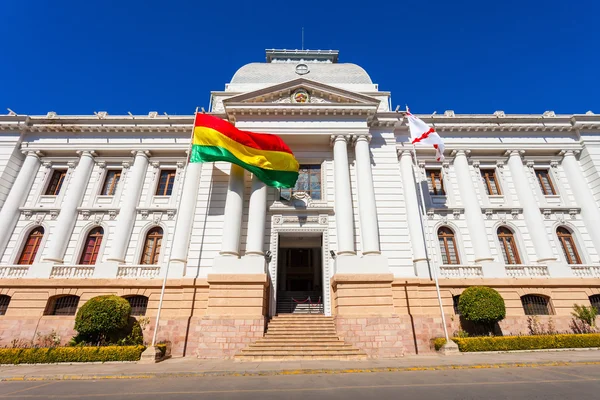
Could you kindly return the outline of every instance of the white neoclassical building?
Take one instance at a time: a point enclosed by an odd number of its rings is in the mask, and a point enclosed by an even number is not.
[[[373,357],[430,352],[430,339],[443,334],[433,275],[438,273],[448,329],[458,330],[457,299],[463,289],[474,284],[495,287],[507,304],[507,319],[500,324],[504,333],[527,333],[526,315],[539,315],[542,321],[552,318],[557,330],[568,330],[573,303],[600,306],[600,116],[595,114],[558,115],[549,110],[542,115],[466,114],[417,115],[436,129],[447,143],[444,163],[435,162],[433,149],[417,146],[415,159],[402,112],[394,111],[389,92],[383,91],[359,65],[338,62],[338,51],[267,50],[266,62],[243,65],[221,91],[212,92],[209,112],[235,124],[240,129],[281,135],[301,163],[299,182],[293,190],[268,189],[244,170],[226,163],[190,164],[186,163],[194,115],[172,116],[159,114],[114,116],[101,111],[92,115],[0,115],[0,342],[5,344],[16,338],[30,340],[53,329],[69,340],[76,309],[92,296],[112,293],[129,298],[135,315],[156,319],[163,279],[167,279],[157,339],[173,341],[174,354],[204,357],[229,357],[263,336],[271,316],[308,311],[332,316],[338,336]]]

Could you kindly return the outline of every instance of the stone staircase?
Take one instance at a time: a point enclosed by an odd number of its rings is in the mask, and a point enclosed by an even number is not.
[[[273,361],[296,360],[355,360],[366,359],[367,355],[362,351],[340,340],[337,334],[333,318],[322,315],[284,314],[275,317],[269,322],[267,331],[265,336],[241,351],[235,355],[234,359],[238,361]]]

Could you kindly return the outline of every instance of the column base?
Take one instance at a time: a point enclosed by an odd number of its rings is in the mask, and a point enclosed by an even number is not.
[[[113,279],[118,277],[118,266],[124,264],[124,263],[112,260],[101,264],[101,269],[98,265],[94,270],[93,278],[106,278]]]
[[[562,262],[554,260],[555,261],[548,261],[541,263],[547,266],[550,277],[555,278],[571,278],[576,277],[572,269],[568,263]]]
[[[374,254],[361,257],[354,255],[348,255],[338,256],[335,260],[335,274],[387,274],[391,273],[387,257],[380,254]]]
[[[483,277],[488,278],[504,278],[508,277],[505,266],[504,264],[494,261],[489,261],[488,260],[477,262],[477,264],[481,266],[483,271]]]
[[[266,269],[266,262],[264,256],[254,255],[247,255],[240,258],[231,256],[220,256],[215,257],[212,269],[212,274],[264,274]]]
[[[417,260],[413,260],[415,275],[420,278],[429,279],[433,279],[433,276],[428,263],[427,259],[415,259]]]
[[[187,260],[172,259],[169,261],[168,278],[171,279],[180,279],[185,276],[185,271],[187,263]]]

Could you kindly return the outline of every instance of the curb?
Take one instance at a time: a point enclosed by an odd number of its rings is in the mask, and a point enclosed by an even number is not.
[[[97,375],[73,374],[29,376],[24,375],[8,376],[0,376],[0,381],[57,381],[90,380],[131,379],[183,378],[196,377],[213,377],[230,376],[234,377],[249,376],[307,375],[312,374],[339,374],[362,373],[399,372],[453,370],[515,368],[587,365],[600,365],[600,361],[591,361],[587,362],[557,362],[523,363],[476,364],[468,365],[443,365],[407,367],[387,367],[344,369],[304,369],[282,370],[248,371],[213,371],[199,372],[149,373],[113,375]]]

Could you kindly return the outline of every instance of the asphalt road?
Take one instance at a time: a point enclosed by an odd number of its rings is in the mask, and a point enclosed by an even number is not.
[[[299,400],[314,399],[342,399],[347,400],[370,399],[417,399],[421,400],[438,399],[545,399],[597,399],[600,392],[600,364],[571,366],[449,370],[433,371],[406,371],[400,372],[263,376],[237,377],[233,376],[225,377],[130,379],[87,381],[58,381],[0,382],[0,399],[93,399],[97,398],[116,399],[159,399],[163,400],[198,399],[273,399]]]

